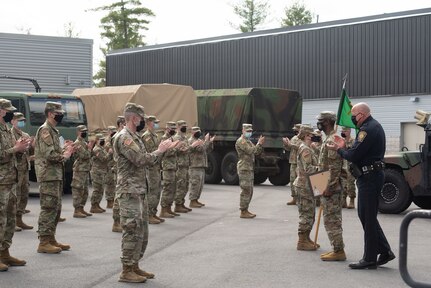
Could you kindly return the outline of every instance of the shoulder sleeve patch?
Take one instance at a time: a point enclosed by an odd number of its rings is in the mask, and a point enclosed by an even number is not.
[[[51,135],[48,130],[49,129],[43,129],[41,132],[41,138],[47,145],[51,145],[53,144],[53,140]]]
[[[359,142],[363,142],[363,141],[367,135],[368,134],[364,131],[360,131],[358,135],[358,140]]]
[[[133,139],[132,138],[128,138],[124,140],[124,144],[127,146],[129,146],[133,143]]]

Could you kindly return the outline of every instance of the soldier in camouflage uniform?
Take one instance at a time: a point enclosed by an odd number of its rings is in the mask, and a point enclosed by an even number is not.
[[[13,135],[9,129],[6,123],[10,122],[14,116],[13,111],[17,109],[12,105],[10,101],[0,98],[0,271],[4,271],[8,270],[8,266],[22,266],[26,264],[26,261],[10,256],[9,252],[16,225],[16,208],[17,200],[16,195],[17,175],[16,160],[15,155],[19,153],[23,153],[28,150],[30,143],[29,138],[22,138],[15,140]]]
[[[284,149],[288,151],[290,151],[289,157],[290,169],[290,184],[292,200],[286,203],[288,205],[296,205],[297,201],[297,194],[295,190],[295,186],[293,184],[297,176],[296,174],[297,162],[297,150],[298,150],[301,143],[297,135],[298,135],[301,124],[294,124],[296,125],[292,128],[295,134],[289,142],[289,144],[284,143]]]
[[[175,148],[164,153],[161,161],[162,167],[162,186],[161,207],[161,211],[159,216],[162,218],[172,218],[175,216],[180,216],[180,214],[173,212],[171,208],[175,196],[176,184],[177,157],[177,149]],[[169,139],[172,141],[174,141],[172,137],[176,134],[176,123],[171,121],[166,123],[166,130],[164,134],[161,139],[163,141]]]
[[[189,179],[189,191],[190,207],[195,208],[200,208],[206,205],[199,201],[203,187],[205,179],[205,170],[208,165],[207,154],[212,151],[213,147],[213,143],[215,136],[212,137],[208,134],[205,135],[204,141],[200,139],[201,135],[200,127],[192,127],[192,135],[189,139],[188,142],[190,149],[190,156]]]
[[[70,157],[73,152],[73,142],[69,141],[65,141],[64,147],[60,147],[60,135],[55,126],[61,122],[65,112],[62,108],[61,103],[55,102],[46,102],[45,107],[45,111],[46,121],[38,130],[35,137],[35,167],[37,179],[40,184],[39,188],[41,208],[38,223],[38,231],[40,242],[37,251],[40,253],[58,253],[63,250],[70,250],[70,245],[58,243],[55,238],[56,230],[61,211],[61,201],[63,185],[64,163]]]
[[[317,129],[313,131],[315,132],[317,136],[314,136],[315,139],[319,141],[312,142],[311,147],[313,150],[317,158],[318,159],[320,152],[320,151],[322,144],[322,134],[320,130]],[[315,199],[316,207],[320,207],[320,197],[322,196],[315,196]]]
[[[189,147],[188,140],[186,135],[187,129],[187,123],[183,120],[178,120],[177,125],[178,129],[176,135],[173,137],[174,141],[178,140],[179,142],[177,149],[177,163],[176,180],[175,203],[175,212],[186,213],[192,211],[192,209],[185,206],[185,199],[188,189],[188,176],[189,178],[188,171],[190,163],[189,152]]]
[[[115,178],[114,173],[115,161],[113,160],[112,145],[112,138],[116,132],[116,126],[108,126],[108,130],[106,136],[107,142],[106,140],[105,149],[108,153],[108,158],[107,171],[105,176],[104,183],[105,198],[107,201],[107,209],[112,209],[113,208],[115,193]]]
[[[146,152],[144,144],[137,132],[141,131],[145,127],[144,112],[143,107],[134,103],[127,103],[124,109],[124,113],[126,121],[126,127],[115,136],[113,145],[114,151],[114,156],[118,166],[117,175],[117,197],[120,209],[121,223],[123,229],[122,244],[122,254],[121,259],[123,266],[123,270],[120,275],[119,282],[145,282],[147,278],[154,278],[154,274],[144,271],[139,268],[139,260],[143,257],[148,241],[148,207],[146,193],[146,166],[154,164],[163,152],[175,143],[168,140],[160,144],[157,150],[151,153]]]
[[[313,136],[317,136],[317,133],[313,131],[313,127],[306,125],[301,125],[300,131],[298,137],[302,142],[298,150],[297,157],[297,177],[293,184],[295,187],[297,194],[299,218],[297,251],[298,250],[314,251],[319,247],[310,238],[310,233],[314,224],[315,216],[315,200],[313,191],[312,191],[307,178],[307,174],[313,173],[318,170],[318,164],[316,155],[311,146],[314,139]]]
[[[74,149],[73,178],[71,182],[74,211],[73,218],[85,218],[93,215],[84,210],[88,197],[89,192],[88,187],[88,181],[90,169],[91,151],[95,142],[86,143],[85,139],[87,136],[88,130],[85,125],[78,125],[77,128],[77,138],[74,143]]]
[[[18,227],[25,230],[28,229],[33,229],[33,226],[30,226],[24,223],[22,219],[26,207],[28,202],[29,186],[29,152],[25,151],[24,153],[17,153],[15,154],[17,162],[18,177],[18,181],[16,189],[17,202],[16,225]],[[21,128],[25,127],[25,121],[26,119],[23,114],[19,112],[15,112],[11,124],[13,125],[11,130],[15,140],[24,139],[31,139],[28,134],[21,130]]]
[[[330,242],[333,247],[333,251],[321,255],[321,260],[326,261],[346,261],[346,256],[344,246],[342,231],[342,214],[341,210],[342,188],[340,178],[343,162],[342,158],[338,155],[336,151],[329,150],[326,145],[328,143],[330,144],[334,142],[336,134],[334,127],[336,119],[336,116],[334,112],[324,111],[317,116],[317,128],[325,133],[325,138],[322,144],[319,156],[319,170],[329,170],[330,174],[328,181],[328,186],[322,194],[321,201],[323,208],[324,225],[328,235]]]
[[[107,171],[107,167],[110,156],[109,154],[112,154],[112,148],[110,152],[105,150],[105,139],[102,133],[98,133],[96,136],[96,144],[92,150],[91,165],[91,177],[92,181],[93,191],[91,198],[91,206],[90,213],[102,213],[106,211],[106,210],[100,207],[100,203],[103,197],[104,189],[104,181]]]
[[[152,224],[159,224],[165,221],[164,219],[157,216],[157,208],[160,202],[161,192],[161,162],[160,164],[161,156],[152,166],[150,165],[147,166],[147,177],[148,189],[149,223]],[[146,122],[147,129],[142,136],[142,138],[145,148],[148,153],[154,152],[158,147],[160,143],[159,137],[157,136],[156,131],[159,127],[159,120],[154,116],[152,115],[147,117]]]
[[[355,207],[356,189],[354,176],[350,173],[349,166],[349,161],[343,159],[343,168],[341,178],[343,189],[343,199],[342,206],[343,208],[354,209]],[[350,149],[353,146],[354,140],[351,136],[351,128],[347,127],[342,127],[341,135],[345,140],[346,149]],[[350,199],[348,206],[346,199],[348,195]]]
[[[122,233],[122,229],[120,223],[120,212],[118,204],[117,195],[116,190],[117,192],[116,182],[117,184],[117,163],[115,157],[113,158],[114,162],[114,166],[113,169],[114,173],[115,193],[114,199],[113,210],[113,220],[112,232],[121,233]],[[115,138],[118,134],[125,126],[125,120],[124,116],[117,116],[117,132],[111,138],[111,144],[113,145]]]
[[[248,124],[244,123],[242,126],[242,134],[236,142],[235,147],[238,154],[237,172],[238,172],[240,188],[241,188],[240,201],[240,218],[253,218],[257,215],[248,211],[249,205],[251,201],[253,195],[254,175],[254,169],[255,155],[259,155],[263,150],[263,145],[266,137],[260,136],[256,145],[253,144],[250,140],[252,133],[252,124]]]

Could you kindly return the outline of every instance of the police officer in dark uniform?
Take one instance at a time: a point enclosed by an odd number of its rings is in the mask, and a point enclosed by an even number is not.
[[[394,254],[391,250],[390,246],[377,219],[378,207],[378,196],[384,183],[384,165],[383,160],[386,147],[385,133],[380,123],[371,116],[369,106],[365,103],[358,103],[352,107],[352,121],[359,129],[353,147],[347,150],[340,147],[336,143],[327,145],[328,149],[337,150],[338,154],[345,159],[353,163],[351,172],[357,179],[356,184],[358,188],[358,215],[362,224],[364,232],[364,252],[363,257],[359,262],[348,264],[351,269],[376,269],[378,266],[383,265],[395,258]]]

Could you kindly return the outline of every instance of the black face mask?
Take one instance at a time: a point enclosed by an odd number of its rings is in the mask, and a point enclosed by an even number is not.
[[[104,146],[105,144],[105,140],[101,140],[99,143],[100,146]]]
[[[117,133],[115,132],[113,132],[109,135],[112,137]]]
[[[346,134],[343,132],[341,132],[341,137],[346,138]]]
[[[298,135],[299,133],[299,131],[294,131],[294,135]]]
[[[54,118],[54,119],[57,123],[61,123],[64,116],[63,114],[56,114]]]
[[[351,118],[352,122],[356,127],[358,123],[358,121],[356,119],[356,118],[357,117],[352,115]]]
[[[145,126],[145,120],[141,120],[139,124],[136,128],[137,132],[139,132],[143,130]]]
[[[87,132],[81,132],[81,136],[82,138],[86,138],[87,136]]]
[[[314,135],[311,137],[311,141],[314,142],[320,142],[321,140],[321,136]]]
[[[169,135],[173,136],[174,134],[175,136],[176,131],[174,130],[170,130],[169,133]]]
[[[12,112],[7,112],[5,116],[3,116],[3,118],[6,123],[11,123],[9,122],[13,119],[14,113]]]
[[[323,122],[317,122],[317,126],[318,130],[323,131],[324,129],[324,127]]]
[[[197,132],[195,133],[194,134],[195,139],[196,138],[200,138],[201,136],[201,132]]]
[[[187,131],[187,127],[181,127],[180,130],[183,134],[184,133]]]

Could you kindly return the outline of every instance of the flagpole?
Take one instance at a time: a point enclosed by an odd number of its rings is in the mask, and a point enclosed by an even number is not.
[[[344,91],[346,84],[346,82],[348,77],[348,73],[346,73],[342,80],[343,80],[343,84],[342,88]]]

